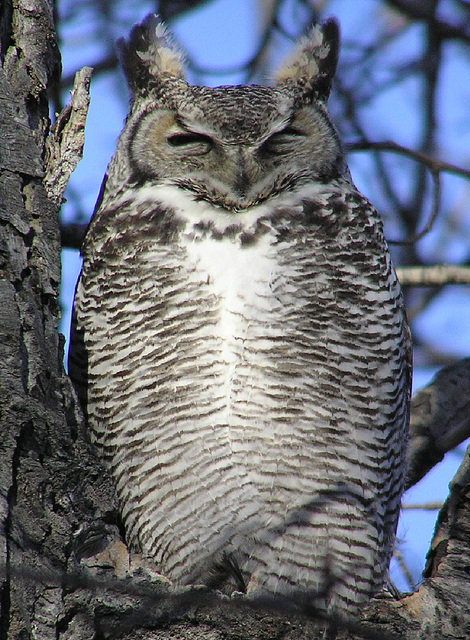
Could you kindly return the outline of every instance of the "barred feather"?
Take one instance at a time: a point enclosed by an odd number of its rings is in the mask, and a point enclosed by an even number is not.
[[[279,592],[305,588],[319,590],[331,573],[338,582],[334,590],[337,601],[361,601],[380,586],[390,558],[403,483],[408,375],[405,355],[407,344],[400,294],[374,210],[355,191],[331,190],[304,189],[301,194],[279,197],[270,214],[264,205],[253,211],[247,227],[242,213],[228,220],[241,228],[234,237],[215,209],[178,193],[182,208],[176,211],[165,203],[166,186],[148,190],[145,197],[104,213],[93,223],[84,250],[84,267],[75,302],[78,333],[82,335],[88,352],[88,416],[94,437],[115,476],[129,538],[154,559],[160,571],[179,583],[203,582],[222,553],[232,549],[251,588]],[[160,238],[166,228],[182,229],[166,242]],[[199,220],[212,219],[214,225],[201,233]],[[254,237],[244,246],[243,234]],[[139,226],[128,223],[137,214]]]
[[[91,437],[115,479],[128,541],[153,560],[158,570],[177,584],[205,583],[220,586],[231,571],[234,589],[246,585],[249,594],[307,592],[328,607],[350,613],[382,587],[391,555],[404,480],[410,382],[409,338],[401,295],[376,211],[351,183],[338,137],[318,96],[303,97],[300,106],[293,86],[309,50],[318,52],[318,31],[310,48],[303,43],[287,90],[252,87],[207,89],[178,83],[133,104],[83,247],[83,268],[76,292],[70,370],[87,414]],[[320,42],[326,55],[315,58],[326,88],[334,68],[336,42]],[[331,24],[323,33],[337,35]]]

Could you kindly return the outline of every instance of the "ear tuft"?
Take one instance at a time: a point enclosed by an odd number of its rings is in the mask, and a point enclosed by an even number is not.
[[[116,43],[120,60],[130,88],[133,93],[147,89],[152,85],[158,84],[162,76],[171,76],[178,79],[184,79],[184,57],[174,44],[164,24],[153,13],[146,17],[142,23],[136,25],[132,28],[128,42],[123,38]]]
[[[339,25],[335,19],[331,18],[324,23],[313,28],[308,35],[300,39],[293,53],[280,68],[276,75],[276,85],[280,87],[287,87],[304,98],[317,99],[325,101],[328,99],[338,60],[340,35],[339,34]]]

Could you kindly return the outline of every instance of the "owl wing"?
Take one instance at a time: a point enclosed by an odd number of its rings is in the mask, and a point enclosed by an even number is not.
[[[78,330],[75,306],[74,306],[72,317],[69,352],[68,357],[68,373],[72,381],[78,397],[82,410],[86,417],[87,411],[87,395],[88,373],[88,361],[87,352],[85,346],[83,331]],[[77,291],[75,291],[75,299],[77,299]]]

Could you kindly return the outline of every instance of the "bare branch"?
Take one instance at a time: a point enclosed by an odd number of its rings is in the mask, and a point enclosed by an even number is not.
[[[346,144],[346,148],[348,152],[361,151],[380,151],[397,153],[408,157],[428,167],[431,172],[445,172],[455,174],[470,179],[470,170],[465,169],[456,165],[438,159],[421,152],[413,150],[404,146],[398,144],[392,141],[385,141],[373,142],[364,140]]]
[[[431,172],[433,183],[433,187],[432,206],[431,213],[427,222],[423,229],[419,232],[411,236],[409,236],[401,240],[388,240],[388,244],[401,245],[410,245],[415,243],[426,235],[433,227],[439,213],[440,203],[440,178],[438,173]]]
[[[410,445],[408,455],[408,488],[415,484],[436,464],[441,461],[445,454],[470,436],[470,357],[440,370],[430,384],[416,393],[412,399],[410,433]]]
[[[59,228],[60,230],[61,244],[62,248],[80,249],[85,235],[88,224],[74,223],[69,223],[65,224],[60,224]]]
[[[470,43],[470,28],[468,22],[460,25],[454,25],[444,20],[436,19],[432,8],[433,2],[430,4],[429,0],[388,0],[388,4],[408,15],[412,20],[423,20],[431,23],[433,28],[440,39],[455,39]]]
[[[158,4],[158,9],[161,19],[165,22],[185,12],[193,9],[200,5],[208,2],[208,0],[160,0]]]
[[[407,565],[404,557],[402,553],[399,549],[396,549],[393,555],[398,564],[399,568],[407,583],[410,591],[414,591],[416,588],[416,584],[413,578],[412,574]]]
[[[441,509],[443,505],[443,501],[436,501],[434,502],[418,503],[402,504],[402,510],[416,510],[435,511]]]
[[[419,266],[401,267],[396,269],[401,286],[417,286],[422,287],[452,285],[461,284],[470,285],[470,267],[465,266],[447,265],[435,265],[433,266]]]
[[[402,240],[388,240],[388,244],[395,244],[400,245],[413,244],[426,235],[432,228],[439,214],[440,196],[440,176],[441,172],[446,172],[455,174],[470,179],[470,170],[466,170],[450,163],[439,160],[419,151],[415,151],[390,141],[380,142],[375,142],[359,141],[361,142],[350,143],[345,146],[348,151],[381,151],[397,153],[409,157],[428,169],[430,171],[433,182],[432,210],[428,221],[423,229],[419,232]],[[422,193],[422,186],[420,190]]]
[[[91,67],[85,67],[77,72],[70,100],[68,104],[59,115],[55,124],[52,129],[52,135],[47,139],[45,151],[45,170],[44,185],[49,197],[53,198],[56,202],[60,202],[71,174],[82,157],[84,141],[84,132],[89,103],[89,87],[92,71]]]

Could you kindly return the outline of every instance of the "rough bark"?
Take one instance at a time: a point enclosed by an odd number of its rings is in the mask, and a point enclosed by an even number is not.
[[[49,3],[45,0],[17,0],[3,4],[1,17],[0,122],[0,518],[0,638],[76,640],[92,639],[218,639],[275,638],[288,640],[323,637],[325,623],[303,601],[265,600],[248,603],[242,598],[229,599],[202,588],[175,591],[123,544],[112,485],[88,446],[76,400],[62,365],[62,344],[57,334],[60,243],[56,215],[66,178],[80,154],[80,136],[86,100],[80,92],[86,85],[86,74],[73,99],[83,98],[62,113],[53,138],[47,144],[47,164],[44,168],[46,138],[49,133],[47,89],[58,78],[59,62]],[[470,599],[470,455],[466,456],[452,485],[450,496],[440,513],[424,582],[418,591],[399,600],[377,598],[365,608],[360,622],[335,621],[339,638],[419,638],[470,638],[468,607]],[[445,372],[414,406],[410,479],[414,481],[448,449],[468,433],[469,378],[470,361]]]
[[[70,384],[63,371],[61,343],[57,329],[59,311],[57,301],[60,272],[60,247],[57,219],[58,201],[46,192],[43,183],[44,173],[43,162],[44,146],[49,127],[47,90],[58,80],[60,66],[50,4],[44,0],[22,1],[2,4],[1,27],[2,65],[0,73],[0,363],[0,558],[2,579],[0,625],[0,638],[51,638],[56,636],[56,623],[69,615],[62,588],[36,580],[22,580],[14,573],[17,568],[64,573],[70,569],[71,557],[79,528],[101,516],[108,521],[108,511],[113,508],[112,493],[79,435],[79,420]]]

